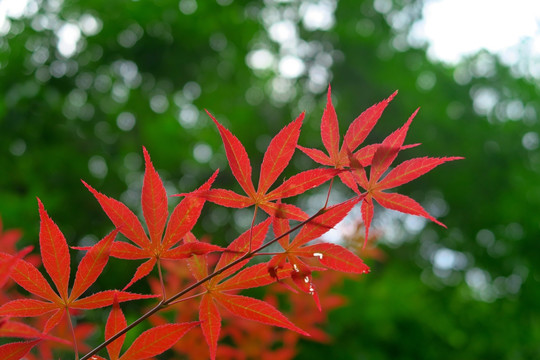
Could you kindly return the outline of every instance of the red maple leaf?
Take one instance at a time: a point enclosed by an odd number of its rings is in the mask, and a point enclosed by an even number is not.
[[[154,168],[147,150],[143,147],[145,162],[145,172],[141,198],[143,213],[149,233],[149,238],[146,234],[137,216],[122,203],[98,192],[83,181],[84,185],[90,190],[112,222],[126,238],[132,241],[135,245],[125,242],[117,241],[112,244],[111,256],[123,259],[134,260],[149,259],[139,266],[130,282],[122,289],[125,290],[138,280],[148,275],[155,266],[162,259],[182,259],[187,258],[194,254],[204,254],[209,252],[223,250],[218,246],[201,242],[180,245],[175,247],[193,227],[200,216],[205,200],[196,196],[187,196],[176,206],[171,215],[166,229],[168,214],[167,195],[162,181]],[[205,184],[195,191],[197,192],[209,190],[217,175],[217,170]]]
[[[356,255],[339,245],[323,242],[311,245],[303,246],[309,242],[323,235],[341,221],[360,200],[360,196],[328,208],[320,215],[303,227],[291,243],[289,235],[281,237],[278,241],[284,250],[281,254],[275,255],[267,264],[268,271],[273,278],[280,280],[278,271],[282,270],[287,262],[293,267],[288,274],[294,282],[302,291],[314,296],[314,299],[320,310],[320,305],[312,278],[312,267],[303,262],[300,257],[318,259],[322,265],[335,270],[353,273],[366,273],[370,269]],[[290,231],[288,220],[275,218],[273,225],[276,238]]]
[[[361,207],[362,217],[365,224],[365,239],[368,239],[370,226],[373,216],[373,198],[381,205],[388,209],[395,210],[405,213],[424,217],[446,228],[446,226],[427,213],[423,207],[414,200],[404,195],[396,193],[388,193],[383,191],[409,182],[430,171],[437,166],[449,161],[463,159],[463,157],[443,157],[439,158],[425,157],[407,160],[397,166],[381,179],[382,175],[388,170],[400,151],[411,123],[419,109],[417,109],[403,126],[388,136],[376,150],[371,163],[370,176],[368,180],[364,167],[353,160],[350,164],[355,168],[353,174],[356,181],[366,192]]]
[[[323,145],[327,151],[328,155],[318,149],[306,148],[298,145],[297,147],[314,161],[320,164],[334,167],[336,169],[343,169],[349,166],[349,156],[348,152],[352,152],[354,157],[358,161],[364,166],[368,166],[379,144],[375,144],[364,147],[357,151],[355,151],[363,142],[376,124],[388,104],[396,95],[397,91],[393,93],[390,97],[371,107],[366,110],[351,123],[344,137],[343,145],[339,149],[340,136],[337,115],[332,103],[331,96],[331,88],[329,85],[327,95],[327,104],[322,116],[321,125],[321,134]],[[338,174],[343,183],[357,193],[360,194],[359,190],[353,177],[350,173],[345,171]]]
[[[275,203],[276,200],[297,195],[322,184],[337,175],[340,171],[333,169],[314,169],[303,172],[291,177],[274,190],[267,192],[289,163],[296,148],[304,113],[280,131],[271,141],[265,153],[261,167],[257,192],[252,181],[252,168],[246,150],[239,140],[227,129],[216,120],[211,114],[207,112],[217,126],[223,141],[228,161],[234,176],[247,196],[240,195],[230,190],[222,189],[213,189],[200,194],[206,199],[223,206],[238,208],[243,208],[253,205],[263,210],[272,216],[277,216],[302,221],[307,219],[308,215],[300,209],[290,204]]]
[[[151,358],[164,352],[169,349],[190,330],[199,324],[199,322],[190,322],[186,323],[172,323],[157,326],[145,331],[136,338],[128,349],[120,357],[120,353],[125,337],[125,333],[107,345],[107,350],[110,360],[141,360]],[[109,315],[105,328],[105,339],[108,340],[113,336],[126,327],[127,323],[124,315],[120,308],[118,301],[114,300],[113,307]],[[91,359],[98,360],[106,360],[95,354]]]
[[[33,250],[33,246],[28,246],[16,254],[12,256],[2,260],[0,260],[0,289],[4,286],[8,279],[15,265],[19,260],[23,258]]]
[[[276,281],[268,273],[263,263],[245,269],[232,276],[236,272],[247,264],[250,259],[245,259],[232,267],[224,269],[228,264],[239,259],[247,252],[250,246],[258,248],[262,245],[271,223],[272,217],[268,219],[243,233],[227,247],[227,251],[223,252],[213,271],[219,273],[202,286],[206,289],[200,302],[199,318],[204,336],[208,344],[211,358],[215,360],[217,345],[221,327],[221,316],[218,304],[236,316],[266,324],[286,328],[298,332],[304,335],[309,335],[288,320],[284,315],[271,305],[261,300],[235,294],[237,290],[266,285]],[[208,268],[206,256],[194,256],[187,261],[193,274],[199,281],[208,275]]]
[[[103,270],[108,261],[110,249],[117,232],[115,230],[89,249],[87,253],[79,263],[71,291],[69,291],[70,263],[70,257],[67,243],[64,236],[58,227],[48,215],[41,202],[38,198],[40,218],[40,232],[39,237],[41,258],[46,271],[53,282],[57,291],[55,292],[41,273],[31,264],[20,258],[14,266],[10,276],[18,284],[29,292],[45,300],[29,299],[19,299],[8,302],[0,307],[0,316],[25,317],[35,317],[51,313],[44,327],[43,333],[47,333],[53,329],[71,309],[95,309],[111,305],[115,296],[121,301],[150,298],[154,295],[143,295],[117,291],[113,290],[100,292],[84,298],[80,298],[96,280]],[[0,261],[6,259],[11,256],[0,252]]]

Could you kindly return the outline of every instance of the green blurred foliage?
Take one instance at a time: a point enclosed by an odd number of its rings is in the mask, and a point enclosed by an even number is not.
[[[24,229],[24,243],[36,243],[39,226],[35,196],[39,196],[72,245],[92,243],[111,230],[112,225],[79,180],[83,179],[100,191],[121,200],[138,212],[143,169],[142,146],[146,146],[170,194],[193,190],[219,167],[218,187],[238,189],[227,166],[219,136],[203,110],[212,111],[246,146],[256,173],[266,145],[273,134],[305,109],[307,113],[300,144],[321,148],[318,125],[324,106],[326,85],[330,81],[342,132],[361,111],[400,89],[368,140],[379,141],[402,124],[417,106],[422,106],[406,141],[423,145],[406,151],[398,160],[419,156],[465,156],[466,160],[449,164],[400,189],[426,206],[448,229],[385,213],[376,222],[383,234],[380,245],[387,256],[384,262],[370,260],[373,272],[359,281],[348,281],[342,291],[348,295],[350,305],[332,313],[328,330],[335,340],[330,346],[304,341],[297,358],[376,359],[530,359],[540,357],[540,268],[538,264],[540,229],[537,213],[540,205],[538,133],[539,91],[534,78],[515,77],[515,69],[502,64],[495,55],[480,53],[454,67],[429,61],[425,49],[408,46],[403,35],[419,16],[422,2],[395,0],[384,14],[375,10],[371,0],[265,2],[166,0],[152,2],[88,0],[84,1],[30,1],[25,13],[10,17],[2,27],[0,41],[0,151],[0,212],[5,227]],[[216,243],[227,243],[243,229],[243,216],[209,204],[195,233],[210,233]],[[323,6],[331,22],[310,23],[307,13],[311,6]],[[397,12],[407,15],[403,30],[392,29],[387,23]],[[297,154],[288,173],[311,166],[305,155]],[[118,287],[113,276],[99,280],[100,288]],[[111,261],[109,272],[125,271],[121,262]],[[73,49],[68,41],[74,30],[81,36]],[[293,25],[295,41],[283,39]],[[293,73],[300,59],[304,70]],[[288,54],[291,62],[279,63]]]

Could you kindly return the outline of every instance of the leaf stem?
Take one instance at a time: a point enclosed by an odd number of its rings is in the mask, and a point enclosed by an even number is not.
[[[194,295],[180,299],[176,301],[171,302],[167,305],[171,306],[178,303],[198,297],[208,292],[206,291],[204,292],[198,293]]]
[[[67,309],[66,307],[66,312],[68,324],[71,332],[72,333],[74,350],[75,356],[75,360],[79,360],[79,358],[77,340],[74,329],[69,311],[68,307]]]
[[[166,300],[162,300],[156,305],[132,323],[95,348],[79,360],[89,360],[94,355],[118,338],[132,329],[143,321],[159,311],[177,302],[176,300],[201,285],[238,264],[254,256],[259,252],[286,236],[302,227],[326,211],[327,209],[323,208],[307,219],[303,221],[284,233],[265,244],[254,250],[250,250],[242,256],[202,279],[194,283]]]
[[[258,205],[255,205],[253,216],[250,229],[249,244],[248,252],[246,253],[250,253],[252,249],[252,238],[253,230],[255,222],[257,212],[258,208]]]
[[[161,265],[160,260],[158,257],[157,261],[159,277],[161,287],[162,295],[162,300],[165,300],[166,298],[166,294],[164,282]]]
[[[323,208],[324,209],[326,209],[328,204],[330,195],[332,188],[332,187],[334,181],[334,177],[333,177],[330,182],[327,196],[325,204]]]

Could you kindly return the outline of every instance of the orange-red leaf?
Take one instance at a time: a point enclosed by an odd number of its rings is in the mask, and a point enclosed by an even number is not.
[[[413,215],[421,216],[430,220],[446,228],[444,224],[437,220],[424,210],[422,206],[414,200],[404,195],[393,193],[375,192],[373,196],[377,201],[380,205],[388,209],[394,210]]]
[[[304,116],[304,112],[298,116],[296,120],[292,122],[282,129],[271,141],[265,153],[261,167],[259,182],[257,193],[260,194],[265,194],[270,187],[284,170],[289,163],[294,153],[300,133],[300,129]]]
[[[18,360],[22,358],[36,345],[42,340],[37,340],[26,342],[20,342],[5,344],[0,346],[0,359],[7,360]]]
[[[374,208],[371,196],[368,196],[363,199],[361,206],[361,211],[362,217],[365,227],[365,236],[364,240],[363,249],[364,249],[366,245],[369,238],[369,231],[372,219],[373,219]]]
[[[397,92],[396,90],[390,97],[372,106],[360,114],[350,125],[344,137],[344,142],[346,143],[350,150],[354,152],[357,147],[362,143],[371,131],[379,119],[388,104],[396,96]]]
[[[300,221],[303,221],[309,218],[309,215],[299,208],[290,204],[280,203],[266,202],[259,204],[260,208],[272,217],[275,217]]]
[[[117,258],[130,260],[147,259],[149,256],[148,251],[140,248],[129,243],[121,241],[114,241],[111,247],[110,255]]]
[[[263,286],[271,284],[275,282],[276,278],[282,279],[290,276],[291,268],[287,263],[285,266],[279,268],[275,273],[276,277],[271,276],[268,270],[268,263],[260,263],[244,269],[225,281],[217,287],[220,291],[245,289]]]
[[[70,258],[69,251],[66,240],[58,227],[48,215],[41,202],[38,198],[40,221],[40,232],[39,236],[41,256],[43,264],[47,272],[56,286],[62,299],[67,300],[68,296],[68,285],[70,273]]]
[[[1,324],[0,329],[0,337],[14,337],[26,339],[40,339],[49,340],[57,342],[66,344],[70,345],[70,342],[64,339],[42,333],[37,329],[21,322],[11,320],[7,320]]]
[[[303,227],[288,248],[297,248],[306,243],[319,237],[331,229],[343,219],[350,211],[355,204],[359,202],[359,196],[328,208],[324,213],[318,216]]]
[[[327,104],[322,116],[321,125],[321,133],[322,141],[332,160],[335,164],[338,160],[339,143],[340,139],[339,130],[339,126],[336,113],[332,103],[331,96],[331,88],[329,84],[327,95]]]
[[[320,168],[318,169],[313,169],[305,171],[295,175],[288,179],[281,185],[277,188],[269,193],[265,198],[268,200],[272,200],[295,196],[320,185],[329,180],[338,174],[341,170],[325,168]]]
[[[96,280],[103,270],[108,261],[111,246],[119,230],[115,230],[92,247],[79,263],[74,283],[69,299],[72,300],[76,299],[86,291]]]
[[[148,247],[150,245],[150,241],[146,235],[142,226],[137,216],[122,203],[116,200],[98,192],[89,185],[83,181],[82,182],[96,198],[105,212],[116,227],[124,235],[130,240],[142,248]]]
[[[199,311],[199,319],[201,322],[201,328],[209,348],[210,356],[212,360],[216,357],[217,344],[221,328],[221,316],[217,307],[211,295],[205,294],[201,300]]]
[[[251,229],[249,229],[242,234],[230,244],[227,248],[228,251],[223,252],[215,268],[217,271],[244,255],[249,250],[250,242],[252,250],[260,247],[263,243],[272,220],[273,219],[269,218],[255,226]],[[244,266],[249,260],[246,260],[236,265],[219,275],[210,280],[214,284],[218,282],[218,280],[222,279],[230,275]]]
[[[304,147],[297,145],[297,148],[303,152],[309,157],[316,162],[323,165],[332,166],[334,165],[331,159],[325,154],[321,151],[317,149],[313,149]]]
[[[139,266],[136,271],[134,275],[130,281],[122,290],[126,290],[128,288],[134,283],[149,274],[155,265],[157,261],[155,257],[153,257],[148,260],[140,265]]]
[[[204,278],[208,275],[208,268],[205,254],[200,256],[194,256],[190,257],[187,261],[188,266],[192,274],[196,280],[200,280]],[[185,244],[198,242],[194,235],[190,232],[184,237],[184,242]]]
[[[382,144],[378,147],[373,156],[370,175],[370,184],[376,183],[382,175],[389,167],[396,157],[401,149],[410,125],[416,114],[418,113],[419,109],[416,110],[402,127],[395,131],[387,137],[385,139]]]
[[[178,323],[161,325],[150,329],[144,332],[136,339],[134,341],[131,346],[120,358],[120,360],[140,360],[149,358],[160,354],[172,347],[182,336],[195,326],[199,324],[199,322],[192,322],[188,323]]]
[[[105,339],[108,340],[109,339],[127,326],[126,320],[117,300],[118,299],[114,299],[113,306],[107,320],[105,328]],[[123,334],[107,346],[107,351],[111,360],[117,360],[119,356],[126,334]]]
[[[162,295],[145,295],[115,290],[106,290],[75,301],[71,304],[70,308],[75,309],[86,309],[86,310],[99,308],[109,306],[114,302],[115,294],[117,297],[119,302],[123,302],[127,301],[144,299],[155,298]]]
[[[357,256],[345,248],[339,245],[330,243],[320,243],[301,248],[299,251],[302,251],[303,256],[309,256],[319,258],[320,263],[332,269],[345,272],[354,273],[365,273],[369,271],[369,267]]]
[[[40,297],[56,302],[60,302],[60,299],[40,272],[30,263],[22,259],[20,259],[13,268],[11,274],[11,278],[18,284],[26,290]],[[3,260],[11,258],[10,254],[0,253],[0,260]]]
[[[162,181],[154,168],[149,155],[145,147],[143,147],[143,150],[145,162],[145,171],[143,183],[141,200],[143,213],[152,243],[157,245],[161,240],[162,236],[168,216],[168,208],[166,192]]]
[[[252,196],[256,193],[251,179],[252,170],[249,158],[244,147],[238,139],[227,129],[216,120],[214,116],[207,111],[208,114],[217,126],[225,148],[227,158],[233,174],[240,185],[249,196]]]
[[[244,208],[249,206],[253,204],[253,200],[251,198],[243,196],[238,194],[233,191],[224,189],[212,189],[198,194],[202,197],[207,200],[222,206],[234,208]]]
[[[269,303],[256,299],[244,296],[221,293],[214,293],[214,298],[222,305],[233,314],[246,319],[252,320],[266,324],[286,328],[297,332],[303,335],[309,336],[309,334],[293,324],[284,315],[271,305]]]
[[[194,255],[203,255],[212,252],[219,251],[223,251],[224,249],[216,245],[198,241],[196,242],[182,244],[172,249],[166,251],[162,253],[161,258],[164,259],[182,259],[190,257]]]
[[[211,187],[219,172],[219,168],[213,174],[205,183],[192,193],[180,194],[187,197],[177,205],[174,210],[169,221],[162,245],[162,249],[168,249],[181,240],[193,227],[197,221],[200,215],[205,202],[205,199],[198,196],[198,194],[208,191]]]
[[[0,307],[0,316],[25,317],[32,317],[42,315],[46,313],[50,312],[58,308],[58,305],[48,302],[44,302],[39,300],[29,299],[16,299],[18,300],[13,300],[4,304]]]
[[[425,174],[437,166],[449,161],[464,159],[461,157],[445,157],[439,158],[424,157],[407,160],[400,164],[393,169],[376,185],[376,189],[389,189],[404,184],[417,178],[420,176]]]
[[[5,284],[9,278],[13,269],[17,262],[33,250],[33,246],[28,246],[16,254],[17,255],[9,256],[4,259],[0,259],[0,288],[2,288]]]

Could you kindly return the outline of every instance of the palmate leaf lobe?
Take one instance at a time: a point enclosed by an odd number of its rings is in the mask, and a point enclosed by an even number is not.
[[[218,174],[218,170],[201,186],[191,194],[183,194],[184,198],[174,209],[167,223],[168,213],[167,198],[163,183],[153,165],[148,151],[143,147],[145,162],[145,172],[141,200],[144,216],[149,235],[147,236],[140,221],[134,213],[122,203],[99,192],[83,181],[84,184],[96,198],[103,209],[113,223],[128,240],[132,241],[134,245],[123,242],[116,242],[112,245],[111,256],[120,258],[133,260],[146,259],[138,268],[132,278],[123,289],[124,291],[137,281],[147,276],[153,269],[160,259],[181,259],[197,254],[221,250],[219,246],[197,245],[180,245],[175,247],[192,228],[198,220],[205,202],[204,198],[191,195],[208,191]]]
[[[103,270],[108,260],[111,246],[118,230],[114,231],[90,248],[79,264],[72,289],[68,296],[68,286],[70,271],[70,259],[68,247],[65,239],[58,227],[48,215],[41,202],[38,198],[40,221],[40,250],[45,268],[58,291],[55,292],[40,272],[31,264],[20,258],[12,269],[11,278],[27,291],[45,300],[25,299],[17,299],[6,303],[0,307],[0,316],[8,316],[31,317],[52,313],[46,323],[44,332],[46,333],[55,327],[62,319],[68,309],[94,309],[112,304],[112,297],[107,296],[106,292],[99,293],[80,299],[81,295],[92,285]],[[153,296],[134,294],[114,291],[123,301],[148,298]],[[0,252],[0,261],[4,260],[10,255]]]

